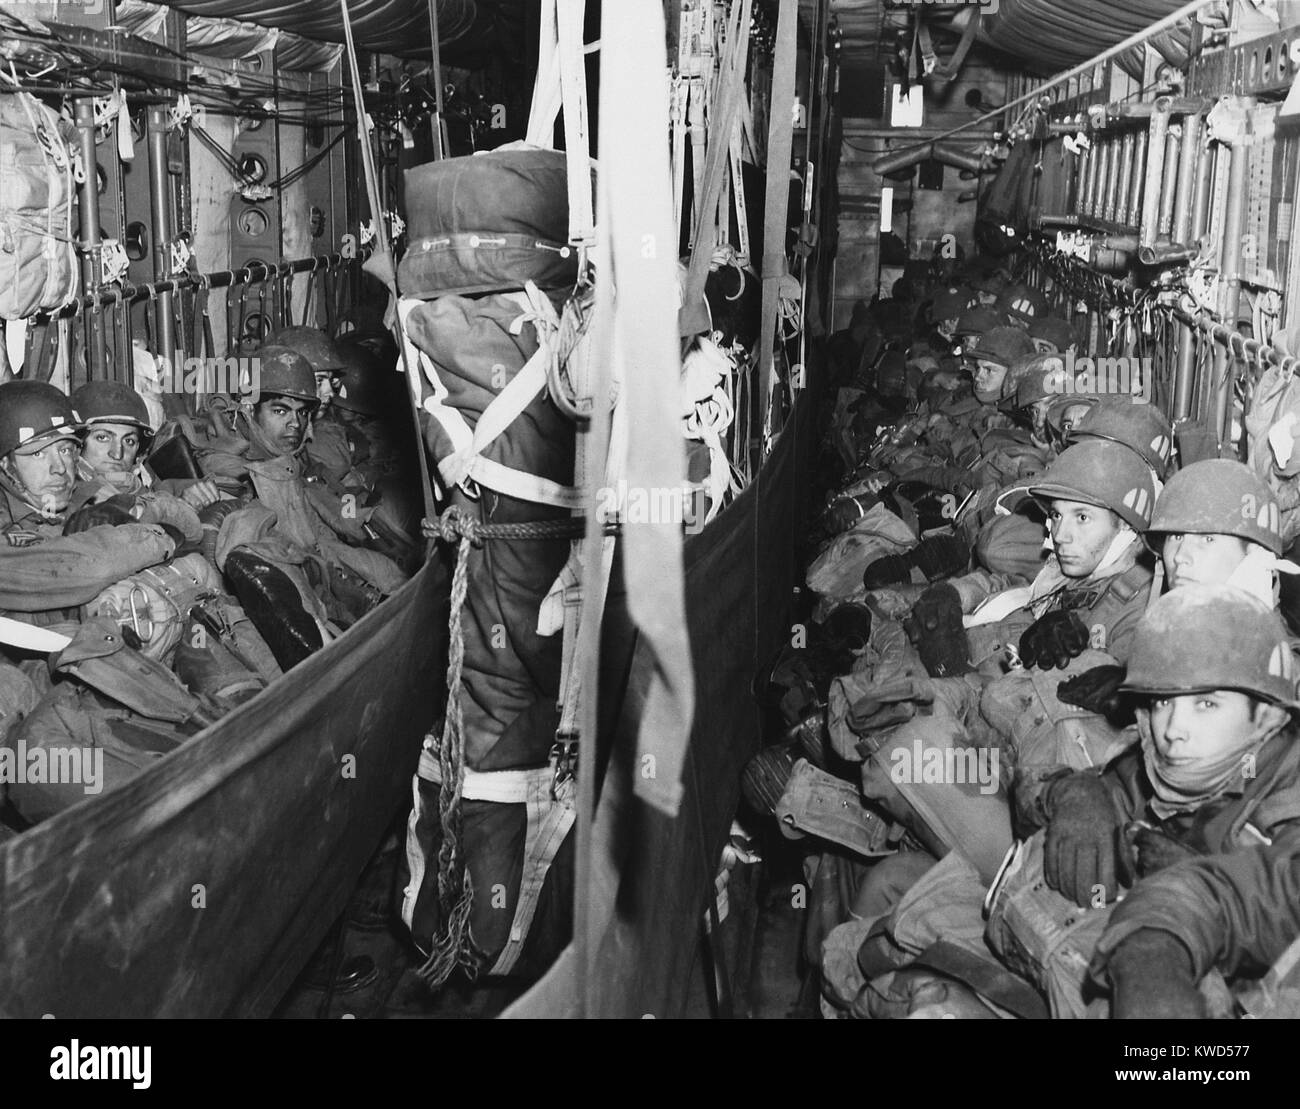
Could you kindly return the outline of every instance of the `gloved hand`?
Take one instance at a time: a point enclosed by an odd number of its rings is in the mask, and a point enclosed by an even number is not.
[[[1061,701],[1102,715],[1117,722],[1121,716],[1127,717],[1124,723],[1131,722],[1133,715],[1132,707],[1126,703],[1118,691],[1126,677],[1126,667],[1121,665],[1101,665],[1057,684],[1057,696]]]
[[[1092,907],[1099,891],[1106,903],[1113,901],[1118,891],[1116,864],[1118,831],[1121,823],[1108,787],[1097,774],[1077,771],[1055,782],[1048,793],[1045,807],[1049,816],[1044,847],[1044,874],[1047,884],[1082,907]]]
[[[957,676],[970,671],[969,648],[962,621],[961,599],[955,587],[945,581],[932,586],[922,593],[913,608],[907,629],[931,677]]]
[[[1106,972],[1112,986],[1112,1019],[1205,1019],[1208,1015],[1205,1002],[1197,987],[1191,958],[1185,947],[1171,934],[1151,929],[1139,929],[1120,943],[1110,955],[1106,965]]]
[[[65,522],[64,534],[69,535],[79,533],[98,526],[115,526],[135,522],[136,516],[137,501],[134,496],[127,494],[119,494],[97,504],[88,504],[70,515]]]
[[[174,547],[171,558],[178,558],[191,553],[195,553],[201,551],[201,544],[199,540],[189,541],[181,530],[174,525],[166,523],[161,523],[154,526],[159,527],[173,543]]]
[[[1032,624],[1022,635],[1019,642],[1019,656],[1024,666],[1044,669],[1063,668],[1089,646],[1089,631],[1072,610],[1058,609],[1046,613]]]
[[[1132,821],[1123,828],[1123,838],[1126,849],[1125,863],[1134,880],[1146,877],[1177,863],[1197,857],[1199,853],[1166,833],[1142,821]]]
[[[182,492],[180,496],[182,500],[196,510],[200,510],[217,502],[221,496],[214,481],[210,479],[204,479],[187,486]]]

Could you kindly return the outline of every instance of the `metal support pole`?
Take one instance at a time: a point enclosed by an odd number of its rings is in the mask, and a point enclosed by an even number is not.
[[[1174,242],[1191,243],[1190,225],[1192,200],[1199,162],[1202,127],[1202,115],[1193,113],[1182,120],[1182,131],[1177,180],[1170,236]]]
[[[1120,158],[1122,150],[1120,140],[1116,137],[1109,139],[1109,172],[1106,176],[1103,200],[1098,218],[1113,222],[1115,217],[1116,201],[1116,193],[1119,175]]]
[[[1241,293],[1240,270],[1243,230],[1245,221],[1247,194],[1247,181],[1250,152],[1249,117],[1246,113],[1242,132],[1231,144],[1225,207],[1223,216],[1222,291],[1220,318],[1231,334],[1235,333]],[[1236,356],[1229,343],[1216,349],[1216,381],[1218,388],[1214,399],[1213,424],[1222,444],[1230,440],[1232,403],[1237,365]],[[1243,97],[1240,102],[1245,106],[1252,102]]]
[[[1146,167],[1148,160],[1148,133],[1144,130],[1136,133],[1132,172],[1126,212],[1127,217],[1123,222],[1137,230],[1141,217]]]
[[[1076,172],[1074,176],[1074,193],[1070,210],[1077,215],[1084,215],[1084,206],[1086,198],[1086,188],[1092,166],[1091,150],[1085,147],[1079,152],[1076,164]]]
[[[166,109],[151,107],[148,111],[148,145],[153,245],[153,270],[156,283],[171,277],[170,250],[173,236],[171,186],[167,163],[167,136],[169,128]],[[164,358],[168,367],[174,368],[176,346],[172,299],[174,294],[169,290],[158,293],[155,317],[155,333],[158,349],[154,353]]]
[[[1214,165],[1216,154],[1213,146],[1207,145],[1200,152],[1191,209],[1189,235],[1187,241],[1195,241],[1206,233],[1210,198],[1215,169]]]
[[[1178,125],[1171,125],[1167,135],[1163,178],[1160,191],[1158,237],[1168,238],[1171,232],[1175,199],[1179,180],[1182,128]]]
[[[88,297],[97,297],[100,288],[101,246],[102,239],[99,217],[98,179],[93,102],[86,97],[75,101],[75,114],[84,179],[78,188],[78,208],[82,249],[82,292]],[[108,376],[106,345],[102,314],[98,311],[86,312],[84,325],[89,362],[87,369],[91,380],[102,380]]]
[[[1140,213],[1135,213],[1134,222],[1139,224],[1140,246],[1153,246],[1158,233],[1160,208],[1165,184],[1165,166],[1170,120],[1167,97],[1156,101],[1156,109],[1151,113],[1146,148],[1146,161]]]
[[[1127,221],[1128,201],[1132,183],[1135,146],[1135,138],[1133,132],[1126,132],[1120,141],[1120,159],[1115,192],[1113,203],[1109,204],[1106,219],[1124,225]]]

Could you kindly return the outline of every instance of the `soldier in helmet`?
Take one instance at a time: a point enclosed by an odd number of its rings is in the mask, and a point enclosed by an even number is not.
[[[994,306],[1007,316],[1013,325],[1023,330],[1028,328],[1035,320],[1046,316],[1048,308],[1046,299],[1042,294],[1025,283],[1021,282],[1006,288],[999,296]]]
[[[1272,606],[1276,605],[1278,560],[1282,554],[1281,513],[1276,495],[1256,473],[1242,463],[1228,459],[1206,459],[1185,467],[1169,480],[1159,497],[1146,541],[1160,558],[1167,585],[1171,589],[1190,584],[1228,584],[1247,590]]]
[[[1191,860],[1257,852],[1268,844],[1300,844],[1300,748],[1296,743],[1296,667],[1282,620],[1265,602],[1231,586],[1191,584],[1167,594],[1153,603],[1135,638],[1124,691],[1135,699],[1140,743],[1103,769],[1077,771],[1055,781],[1036,806],[1043,829],[1042,875],[1048,887],[1080,906],[1110,905],[1125,886],[1140,892],[1144,880],[1169,868],[1162,882],[1166,894],[1175,889],[1178,901],[1193,904],[1204,894],[1192,871],[1177,865]],[[1160,975],[1181,969],[1180,981],[1192,970],[1189,955],[1136,942],[1126,951],[1126,942],[1145,929],[1187,934],[1170,920],[1171,900],[1156,896],[1145,908],[1124,913],[1107,932],[1093,971],[1113,985],[1121,1012],[1133,1012],[1135,991],[1159,990]]]
[[[1136,703],[1138,743],[1101,765],[1057,773],[1022,814],[1026,840],[1015,848],[988,897],[987,927],[980,915],[989,881],[958,848],[924,875],[884,929],[895,940],[894,967],[925,949],[909,936],[932,934],[941,919],[943,938],[982,962],[984,973],[966,978],[992,1003],[1005,1006],[1017,996],[1010,979],[998,983],[994,955],[1048,999],[1052,1016],[1221,1016],[1229,1012],[1211,1009],[1197,985],[1218,960],[1228,977],[1250,980],[1288,941],[1272,932],[1257,946],[1264,959],[1254,963],[1240,955],[1260,926],[1242,905],[1259,913],[1288,893],[1285,877],[1300,840],[1300,748],[1296,742],[1296,669],[1282,621],[1265,603],[1234,587],[1189,585],[1156,600],[1135,634],[1125,691]],[[884,949],[875,941],[864,944],[858,960],[868,978],[882,968]],[[1088,962],[1095,981],[1111,988],[1111,1002],[1084,1000]],[[1207,921],[1235,940],[1237,952],[1215,946]],[[1204,880],[1218,870],[1217,888]]]
[[[975,397],[983,404],[990,405],[996,403],[1002,395],[1002,386],[1012,365],[1019,359],[1033,353],[1033,346],[1022,328],[1010,326],[1000,326],[979,334],[964,355],[973,377]]]
[[[307,358],[286,347],[265,344],[260,351],[260,373],[257,392],[239,402],[234,427],[241,438],[217,444],[201,456],[206,472],[246,482],[245,506],[220,522],[215,554],[238,598],[283,667],[292,666],[324,643],[330,626],[348,627],[402,584],[408,575],[390,558],[368,547],[371,537],[365,527],[372,511],[356,493],[338,492],[314,474],[304,454],[312,416],[319,406],[316,376]]]
[[[1035,317],[1028,325],[1027,332],[1037,352],[1048,354],[1064,354],[1071,350],[1077,350],[1078,341],[1071,326],[1066,320],[1052,314],[1043,314]]]
[[[108,523],[114,522],[111,510],[117,507],[134,519],[177,527],[189,542],[197,542],[203,532],[197,511],[217,501],[221,495],[211,480],[174,480],[157,484],[143,465],[142,451],[146,451],[153,434],[144,402],[135,390],[119,382],[97,381],[80,386],[70,399],[81,420],[80,440],[82,448],[77,463],[78,484],[69,507],[75,511],[87,506],[104,505],[103,511],[87,513],[87,519]]]
[[[147,567],[163,562],[173,554],[181,538],[157,525],[132,522],[121,528],[95,527],[65,536],[69,506],[75,487],[80,419],[61,390],[47,383],[13,379],[0,385],[0,531],[5,539],[0,545],[0,609],[17,618],[44,624],[66,618],[63,610],[87,603],[109,585]]]
[[[974,304],[977,298],[973,290],[965,285],[941,289],[934,294],[931,300],[928,313],[929,323],[942,341],[950,345],[955,336],[958,323],[961,318]]]
[[[319,329],[306,326],[292,326],[279,329],[269,334],[264,341],[264,347],[285,347],[304,357],[310,365],[316,381],[316,392],[321,412],[328,410],[338,391],[338,378],[344,367],[345,361],[337,343]]]

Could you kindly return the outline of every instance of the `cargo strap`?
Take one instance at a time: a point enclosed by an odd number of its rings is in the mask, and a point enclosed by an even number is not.
[[[793,133],[798,10],[796,0],[781,0],[778,17],[769,124],[762,267],[761,328],[759,338],[759,381],[769,397],[776,386],[775,345],[782,280],[788,272],[785,246]],[[770,403],[767,407],[770,419],[773,410]]]
[[[481,772],[467,768],[463,770],[462,799],[503,804],[523,804],[528,808],[520,886],[508,941],[488,972],[495,976],[507,975],[515,968],[530,930],[550,868],[575,819],[574,786],[572,777],[564,779],[558,788],[552,789],[558,770],[553,757],[551,765],[539,768]],[[421,779],[442,786],[440,763],[432,736],[426,736],[416,773]]]
[[[533,94],[526,141],[535,146],[550,149],[556,119],[563,107],[569,202],[569,243],[584,250],[595,242],[594,212],[590,173],[587,95],[583,35],[586,0],[542,0],[538,71]]]
[[[702,181],[698,181],[695,199],[696,225],[693,246],[686,279],[681,328],[683,334],[693,334],[708,328],[707,321],[701,322],[696,316],[703,293],[715,244],[718,201],[729,166],[735,122],[745,90],[751,10],[751,0],[743,0],[735,8],[735,22],[729,27],[725,53],[722,57],[718,87],[710,121],[710,135]]]

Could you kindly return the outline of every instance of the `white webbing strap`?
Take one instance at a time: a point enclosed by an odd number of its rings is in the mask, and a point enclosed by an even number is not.
[[[694,326],[696,307],[702,297],[715,242],[717,201],[727,170],[734,122],[739,103],[744,98],[752,0],[742,0],[735,8],[735,22],[728,30],[728,39],[719,74],[717,95],[709,122],[711,132],[702,184],[703,196],[697,195],[697,224],[688,270],[684,300],[684,312],[689,323]]]
[[[547,874],[575,819],[574,784],[571,778],[560,782],[552,792],[555,775],[554,768],[550,765],[540,768],[481,772],[465,767],[462,798],[466,800],[525,805],[527,818],[520,885],[508,940],[488,974],[498,976],[509,974],[518,961],[537,909]],[[417,778],[442,786],[441,769],[431,736],[427,737],[418,763]],[[415,896],[408,894],[412,910]],[[407,920],[407,910],[404,903],[403,916]],[[409,888],[418,888],[413,880]]]
[[[706,96],[704,82],[698,78],[689,81],[688,122],[692,145],[693,197],[691,225],[687,245],[693,248],[700,223],[701,206],[704,198],[704,182],[707,128],[705,116]]]
[[[474,496],[472,485],[483,486],[501,494],[536,503],[580,511],[584,501],[578,489],[507,466],[484,457],[482,452],[503,432],[545,386],[552,353],[550,344],[556,331],[540,318],[545,309],[555,316],[548,300],[531,286],[529,292],[517,298],[524,310],[513,326],[516,330],[531,320],[538,324],[539,350],[489,404],[472,431],[461,412],[447,402],[449,393],[430,358],[411,340],[407,326],[410,313],[423,302],[413,298],[403,298],[397,306],[402,339],[410,361],[419,365],[431,393],[421,401],[418,381],[409,382],[418,403],[438,423],[452,444],[453,452],[438,463],[439,473],[446,487],[460,486]]]
[[[686,129],[686,106],[689,95],[688,86],[684,79],[678,77],[673,80],[672,87],[671,129],[671,160],[673,180],[673,198],[675,222],[680,234],[684,194],[684,184]]]
[[[594,217],[590,162],[586,78],[583,35],[586,0],[542,0],[537,74],[530,109],[527,142],[542,148],[553,149],[554,126],[562,107],[564,120],[569,212],[569,243],[580,248],[589,247],[594,241]]]
[[[735,125],[730,152],[732,190],[737,220],[737,235],[738,239],[737,260],[740,267],[747,267],[750,263],[750,241],[743,175],[743,127],[739,118]],[[721,238],[726,241],[725,233]],[[742,289],[744,280],[742,275]]]

